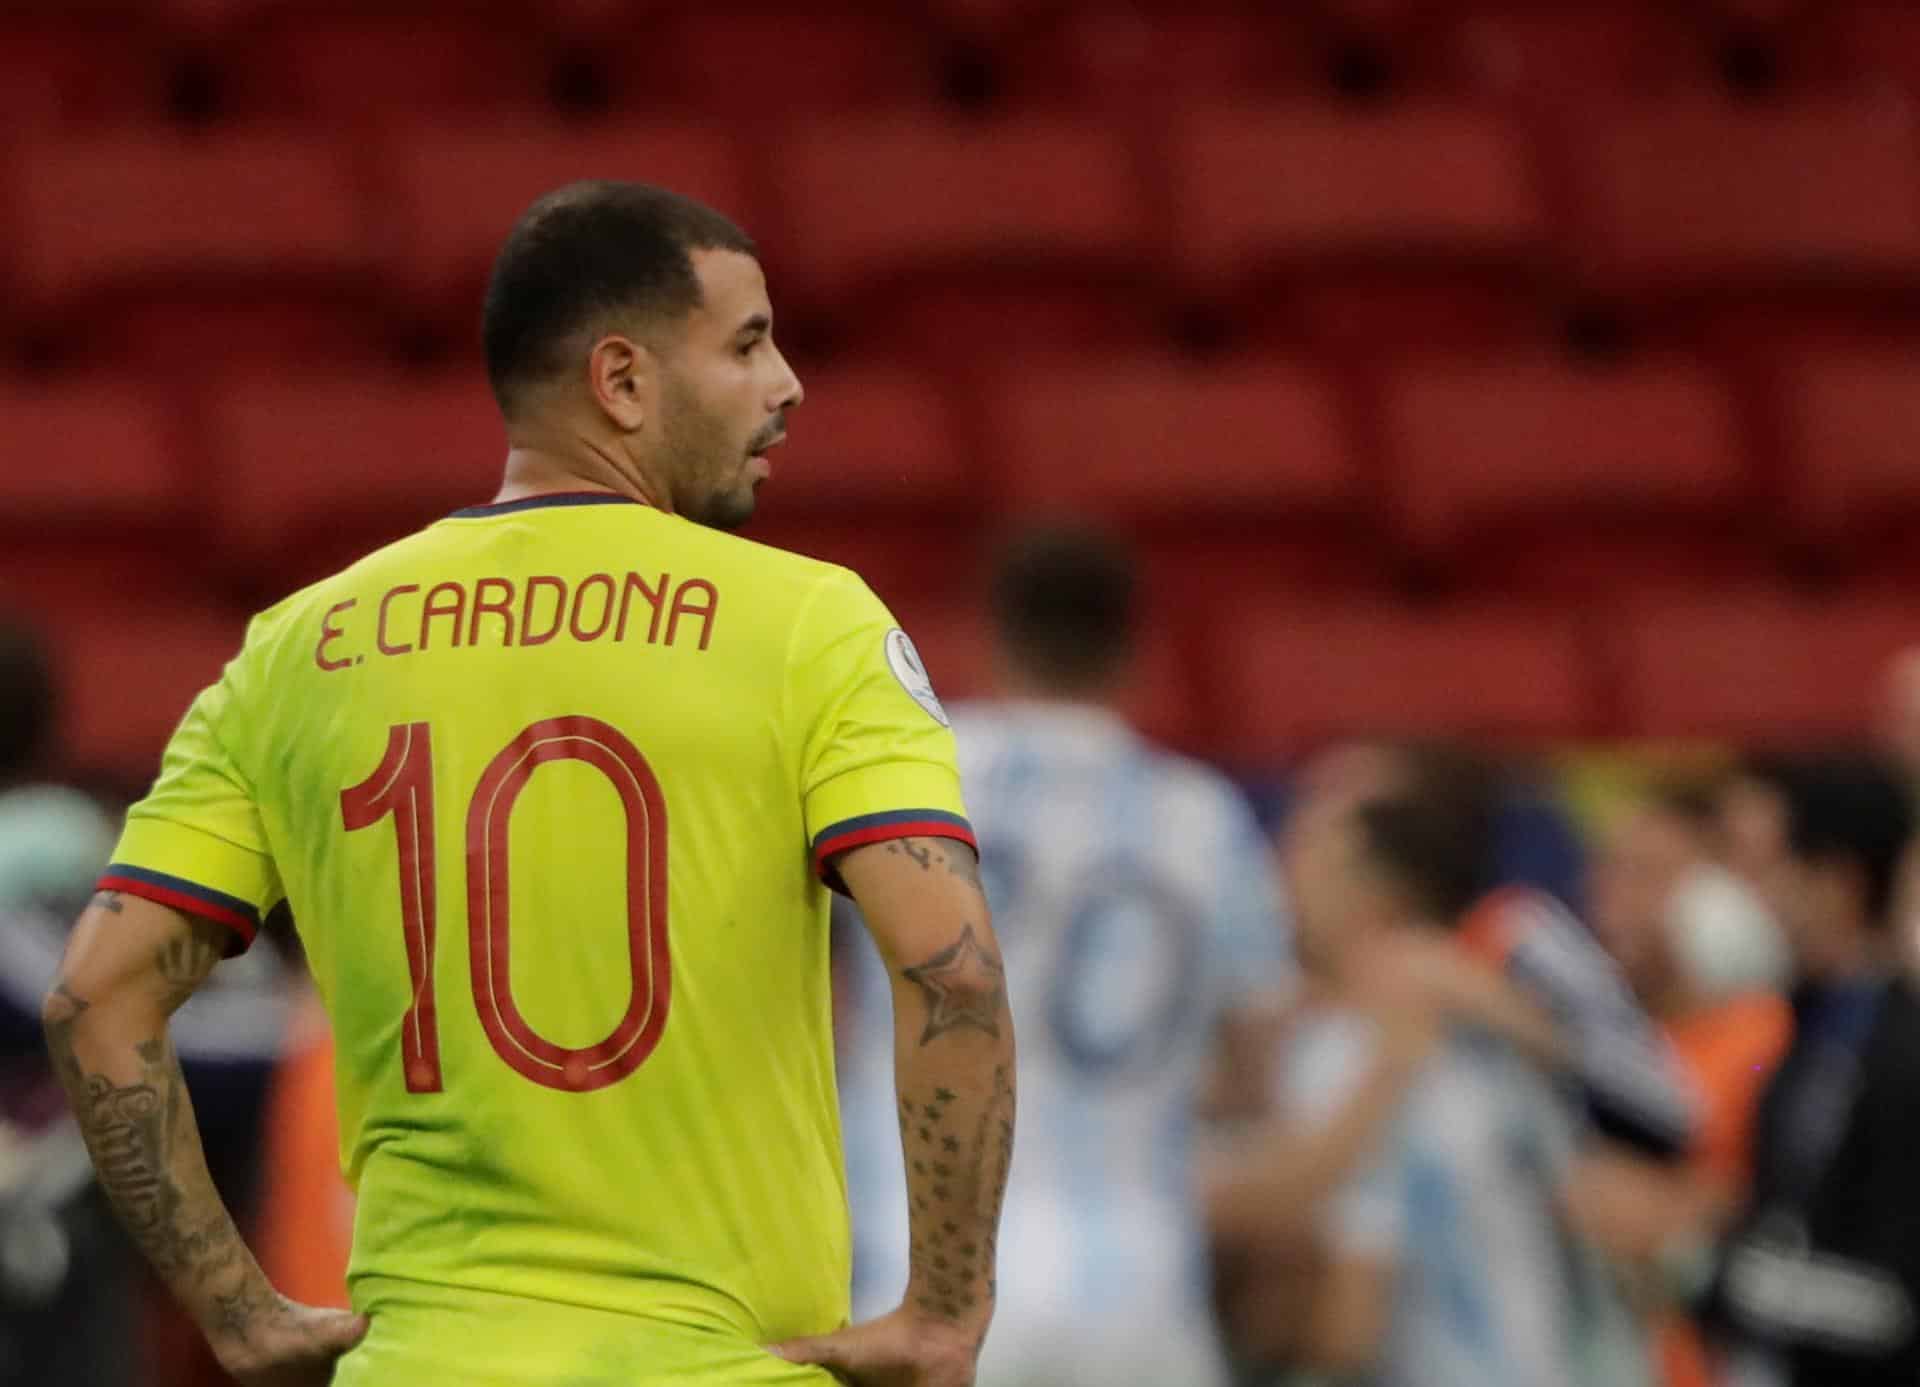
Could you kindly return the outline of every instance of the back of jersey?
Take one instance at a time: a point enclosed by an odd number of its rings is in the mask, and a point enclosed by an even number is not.
[[[558,497],[464,511],[266,613],[224,679],[197,704],[130,836],[190,820],[256,852],[248,883],[226,862],[207,868],[241,904],[289,898],[337,1033],[343,1156],[361,1197],[351,1277],[363,1310],[414,1283],[633,1314],[758,1342],[834,1328],[846,1316],[847,1230],[832,1064],[825,891],[810,860],[876,817],[966,837],[948,733],[888,655],[901,644],[884,609],[852,575],[603,496]]]
[[[1153,1362],[1180,1341],[1183,1323],[1203,1327],[1201,1262],[1186,1173],[1191,1108],[1219,1013],[1236,995],[1278,980],[1284,945],[1264,841],[1242,799],[1221,777],[1195,764],[1153,750],[1116,719],[1090,708],[1011,704],[958,708],[954,724],[981,846],[982,870],[1000,938],[1021,1047],[1022,1114],[1001,1240],[1001,1304],[982,1370],[1008,1369],[1043,1381],[1051,1368],[1038,1354],[1072,1355],[1077,1366],[1062,1381],[1202,1380],[1191,1360]],[[863,1282],[891,1290],[903,1270],[886,1264],[902,1241],[888,1225],[899,1163],[876,1132],[859,1149],[857,1224],[862,1244]],[[884,981],[869,974],[861,1005],[868,1026],[885,1016]],[[1118,1376],[1092,1374],[1089,1353],[1112,1354]],[[859,1107],[873,1106],[885,1074],[869,1073]]]

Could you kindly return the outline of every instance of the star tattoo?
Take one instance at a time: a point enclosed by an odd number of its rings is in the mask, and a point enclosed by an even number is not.
[[[920,965],[906,969],[902,976],[920,986],[928,1004],[928,1017],[920,1043],[924,1046],[939,1035],[969,1026],[999,1037],[999,1017],[1005,1001],[1004,970],[999,960],[980,946],[969,924],[957,942]]]

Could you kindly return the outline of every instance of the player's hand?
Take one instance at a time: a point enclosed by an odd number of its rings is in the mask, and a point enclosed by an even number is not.
[[[972,1387],[981,1337],[976,1331],[903,1309],[825,1336],[790,1341],[772,1347],[770,1352],[790,1362],[823,1367],[854,1387]]]
[[[243,1387],[324,1387],[331,1382],[336,1361],[364,1338],[370,1322],[363,1316],[339,1310],[308,1306],[275,1296],[276,1303],[251,1316],[230,1333],[211,1335],[209,1340],[222,1367]]]

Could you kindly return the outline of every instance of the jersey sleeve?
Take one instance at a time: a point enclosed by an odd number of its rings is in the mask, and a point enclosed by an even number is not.
[[[149,794],[129,811],[125,828],[98,888],[136,895],[224,925],[234,933],[230,955],[248,948],[263,917],[284,895],[252,789],[220,737],[220,727],[231,705],[231,690],[225,678],[199,695],[169,742],[159,777]]]
[[[962,800],[955,744],[949,723],[913,644],[877,597],[852,574],[840,570],[821,583],[798,618],[789,673],[790,712],[802,744],[800,781],[805,821],[815,868],[830,887],[845,892],[831,864],[836,855],[867,844],[909,836],[945,837],[978,847]]]

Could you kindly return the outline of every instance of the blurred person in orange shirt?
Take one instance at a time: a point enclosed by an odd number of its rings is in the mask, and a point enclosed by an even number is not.
[[[303,1303],[349,1309],[346,1274],[351,1247],[355,1200],[342,1175],[335,1101],[333,1040],[323,1009],[315,996],[309,995],[291,1029],[287,1055],[275,1077],[268,1098],[258,1238],[259,1256],[263,1269],[282,1292]]]
[[[1700,1101],[1697,1137],[1683,1169],[1656,1167],[1619,1154],[1595,1158],[1587,1187],[1589,1212],[1632,1252],[1656,1267],[1698,1285],[1708,1251],[1744,1197],[1750,1176],[1752,1131],[1760,1095],[1791,1039],[1792,1015],[1782,994],[1788,958],[1777,926],[1757,897],[1715,860],[1718,825],[1713,797],[1676,788],[1651,791],[1630,805],[1605,834],[1591,879],[1592,918],[1596,932],[1618,962],[1645,1010],[1663,1030]],[[1678,1312],[1659,1318],[1658,1352],[1667,1387],[1707,1387],[1716,1380],[1697,1330]],[[1765,849],[1762,834],[1748,843],[1756,853]]]

